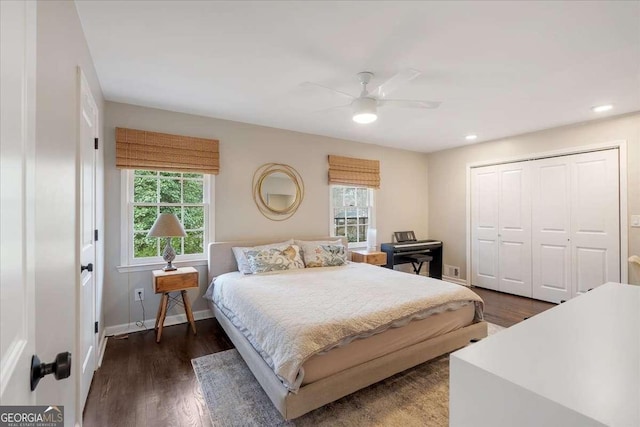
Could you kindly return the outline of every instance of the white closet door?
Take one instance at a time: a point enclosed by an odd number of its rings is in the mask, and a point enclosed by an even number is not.
[[[498,217],[499,221],[498,237],[499,247],[498,251],[499,257],[499,291],[530,297],[532,296],[531,266],[531,191],[530,162],[517,162],[498,166],[499,184]]]
[[[498,167],[494,166],[471,168],[471,217],[472,239],[472,285],[495,290],[499,289],[499,260],[498,233],[499,225],[498,218],[499,180]]]
[[[570,206],[571,170],[574,156],[562,156],[534,161],[531,166],[532,178],[532,263],[533,297],[537,299],[559,303],[560,301],[570,299],[572,295],[571,274],[571,213]]]
[[[571,220],[573,251],[573,296],[578,295],[609,281],[620,282],[619,203],[619,169],[618,149],[581,154],[575,157],[572,170],[571,187]]]

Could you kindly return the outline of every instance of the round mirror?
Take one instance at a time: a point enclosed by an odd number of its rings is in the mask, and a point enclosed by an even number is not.
[[[260,196],[263,203],[275,212],[286,212],[290,207],[294,205],[298,193],[297,188],[293,179],[285,173],[277,171],[273,171],[268,173],[262,181],[260,188]]]
[[[253,183],[254,201],[263,215],[272,220],[285,220],[293,215],[302,201],[304,193],[304,186],[301,177],[296,170],[287,165],[274,163],[270,163],[261,166],[254,175]]]

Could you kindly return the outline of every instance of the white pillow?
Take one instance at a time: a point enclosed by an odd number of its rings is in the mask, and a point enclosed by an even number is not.
[[[294,243],[293,239],[289,239],[289,240],[282,242],[258,246],[252,247],[231,247],[236,260],[238,268],[238,270],[244,274],[252,274],[251,268],[244,252],[246,250],[259,250],[272,248],[277,247],[290,245]]]

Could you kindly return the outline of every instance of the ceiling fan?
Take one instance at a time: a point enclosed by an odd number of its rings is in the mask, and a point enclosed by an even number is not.
[[[389,99],[386,97],[403,84],[407,83],[421,74],[421,72],[412,68],[401,71],[379,86],[373,91],[368,91],[367,86],[374,75],[372,72],[365,71],[356,74],[363,89],[358,97],[354,96],[345,92],[334,89],[312,82],[306,82],[301,85],[306,86],[320,88],[345,97],[350,100],[349,104],[332,107],[324,111],[342,108],[351,106],[353,114],[352,118],[356,123],[366,124],[374,122],[377,118],[377,111],[378,107],[392,106],[404,108],[435,109],[442,103],[434,101],[403,100]]]

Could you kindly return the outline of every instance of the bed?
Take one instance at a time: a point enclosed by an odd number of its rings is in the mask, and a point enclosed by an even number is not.
[[[239,273],[231,247],[264,245],[275,241],[252,241],[213,243],[209,245],[209,280],[212,284],[206,295],[210,307],[221,325],[270,399],[285,419],[292,419],[397,373],[441,355],[465,346],[471,341],[487,337],[487,324],[482,319],[482,300],[466,288],[433,279],[397,272],[372,265],[351,263],[342,267],[305,268],[300,270],[247,276]],[[314,324],[313,314],[322,317],[326,312],[332,321],[318,326],[321,336],[327,330],[327,336],[299,346],[292,339],[300,334],[299,325]],[[342,301],[351,299],[349,292],[368,293],[359,304],[348,310],[357,312],[355,317],[332,322],[341,309]],[[273,300],[275,292],[287,294],[287,301],[280,304]],[[300,317],[300,321],[291,322],[285,327],[279,325],[286,322],[287,316]],[[442,302],[445,294],[456,295],[451,301]],[[414,305],[412,293],[416,293],[421,305]],[[421,296],[433,292],[433,299]],[[404,310],[401,317],[392,310]],[[361,314],[375,313],[373,319]],[[336,298],[336,308],[331,300],[326,298]],[[325,238],[303,240],[336,240]],[[391,281],[395,287],[389,292]],[[373,293],[381,297],[370,298]]]

